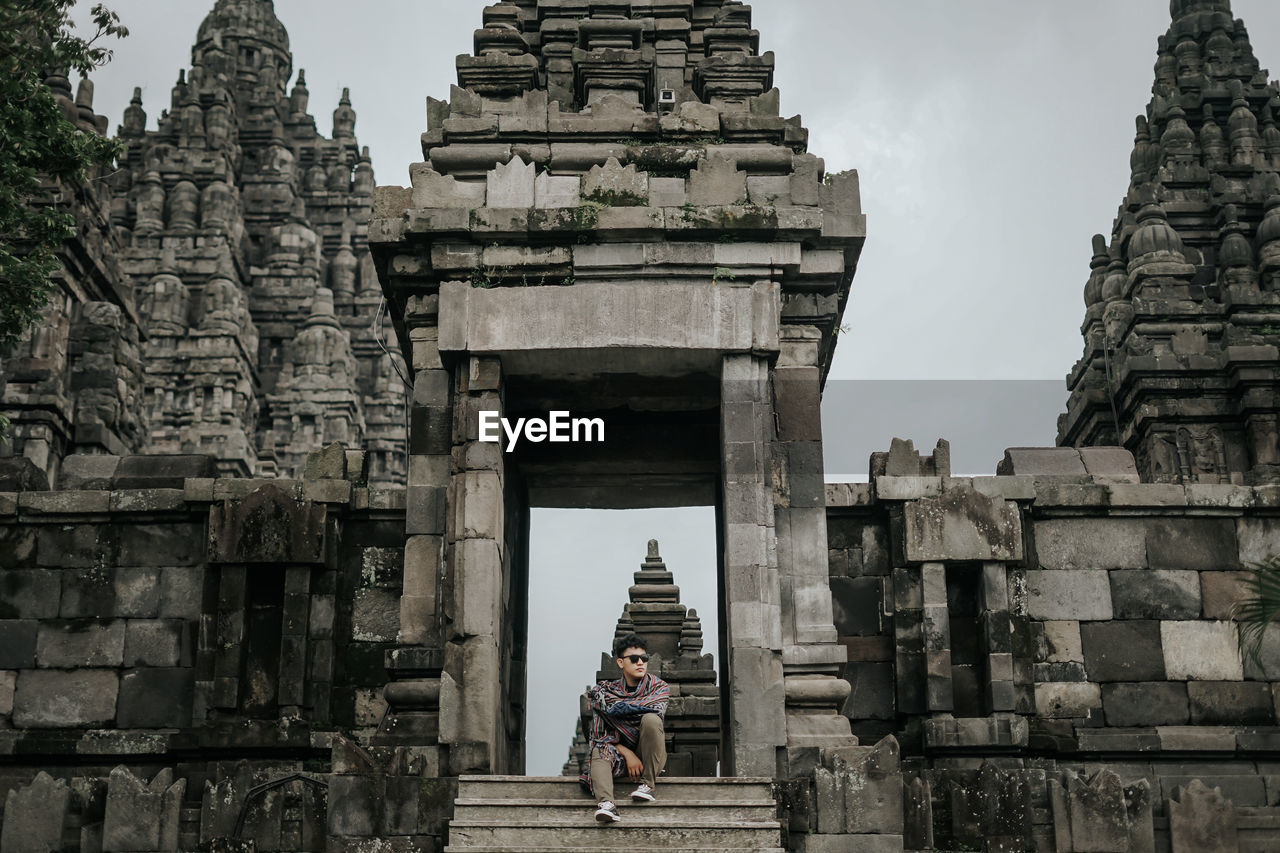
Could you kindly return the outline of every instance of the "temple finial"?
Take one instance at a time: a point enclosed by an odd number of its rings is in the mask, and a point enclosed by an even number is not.
[[[1171,0],[1170,7],[1170,12],[1172,20],[1176,21],[1189,15],[1207,12],[1224,12],[1229,16],[1231,12],[1229,0]]]

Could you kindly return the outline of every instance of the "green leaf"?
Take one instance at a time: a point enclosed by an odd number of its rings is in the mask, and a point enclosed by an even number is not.
[[[1242,653],[1257,666],[1262,667],[1261,651],[1266,632],[1273,622],[1280,620],[1280,553],[1262,562],[1250,564],[1248,568],[1249,575],[1244,582],[1247,594],[1235,604],[1231,616],[1239,621],[1239,643]]]
[[[74,235],[75,219],[66,204],[80,189],[79,185],[95,169],[110,167],[123,150],[119,143],[79,129],[67,119],[52,91],[44,83],[45,69],[64,69],[86,75],[111,57],[102,40],[127,36],[118,16],[99,2],[89,13],[94,31],[86,37],[75,33],[69,14],[75,0],[6,0],[0,4],[0,252],[0,345],[13,344],[40,315],[54,287],[50,277],[59,267],[58,255],[66,239]]]

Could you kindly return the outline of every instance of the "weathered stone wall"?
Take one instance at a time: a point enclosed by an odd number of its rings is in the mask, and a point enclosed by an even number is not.
[[[307,480],[214,480],[215,462],[209,457],[68,457],[60,492],[0,493],[0,741],[3,850],[27,850],[31,839],[74,837],[82,850],[176,850],[232,834],[239,819],[244,839],[257,839],[257,850],[324,850],[328,834],[343,834],[342,801],[326,798],[331,773],[350,774],[330,758],[335,737],[368,744],[383,721],[384,656],[398,634],[404,533],[403,491],[371,490],[363,485],[364,455],[334,447],[312,459]]]
[[[843,673],[853,689],[844,711],[864,743],[891,733],[901,741],[907,800],[907,850],[993,838],[1008,838],[1001,849],[1116,850],[1164,849],[1201,850],[1177,834],[1179,801],[1209,810],[1191,822],[1200,827],[1214,809],[1232,811],[1241,844],[1220,849],[1261,849],[1280,840],[1280,790],[1271,771],[1280,749],[1280,634],[1269,632],[1259,665],[1242,659],[1232,613],[1248,565],[1280,552],[1280,486],[1140,484],[1131,456],[1115,449],[1010,450],[1001,466],[1004,477],[950,478],[944,446],[923,461],[904,443],[873,458],[871,483],[827,486],[830,576],[837,629],[850,656]],[[1226,804],[1211,805],[1190,787],[1195,779],[1220,790]],[[1115,824],[1112,842],[1090,840],[1103,817]]]

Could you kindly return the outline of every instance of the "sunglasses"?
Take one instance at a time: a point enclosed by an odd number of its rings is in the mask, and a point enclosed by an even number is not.
[[[643,662],[647,663],[650,659],[649,654],[634,654],[630,655],[624,656],[621,659],[629,660],[633,664],[637,664]]]

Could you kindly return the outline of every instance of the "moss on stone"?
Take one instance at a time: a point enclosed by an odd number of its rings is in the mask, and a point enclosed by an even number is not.
[[[585,197],[584,204],[594,204],[604,207],[624,207],[645,206],[648,202],[646,197],[633,193],[617,190],[596,190]]]
[[[574,229],[579,232],[591,231],[598,226],[599,211],[608,205],[592,200],[585,200],[574,209]]]

